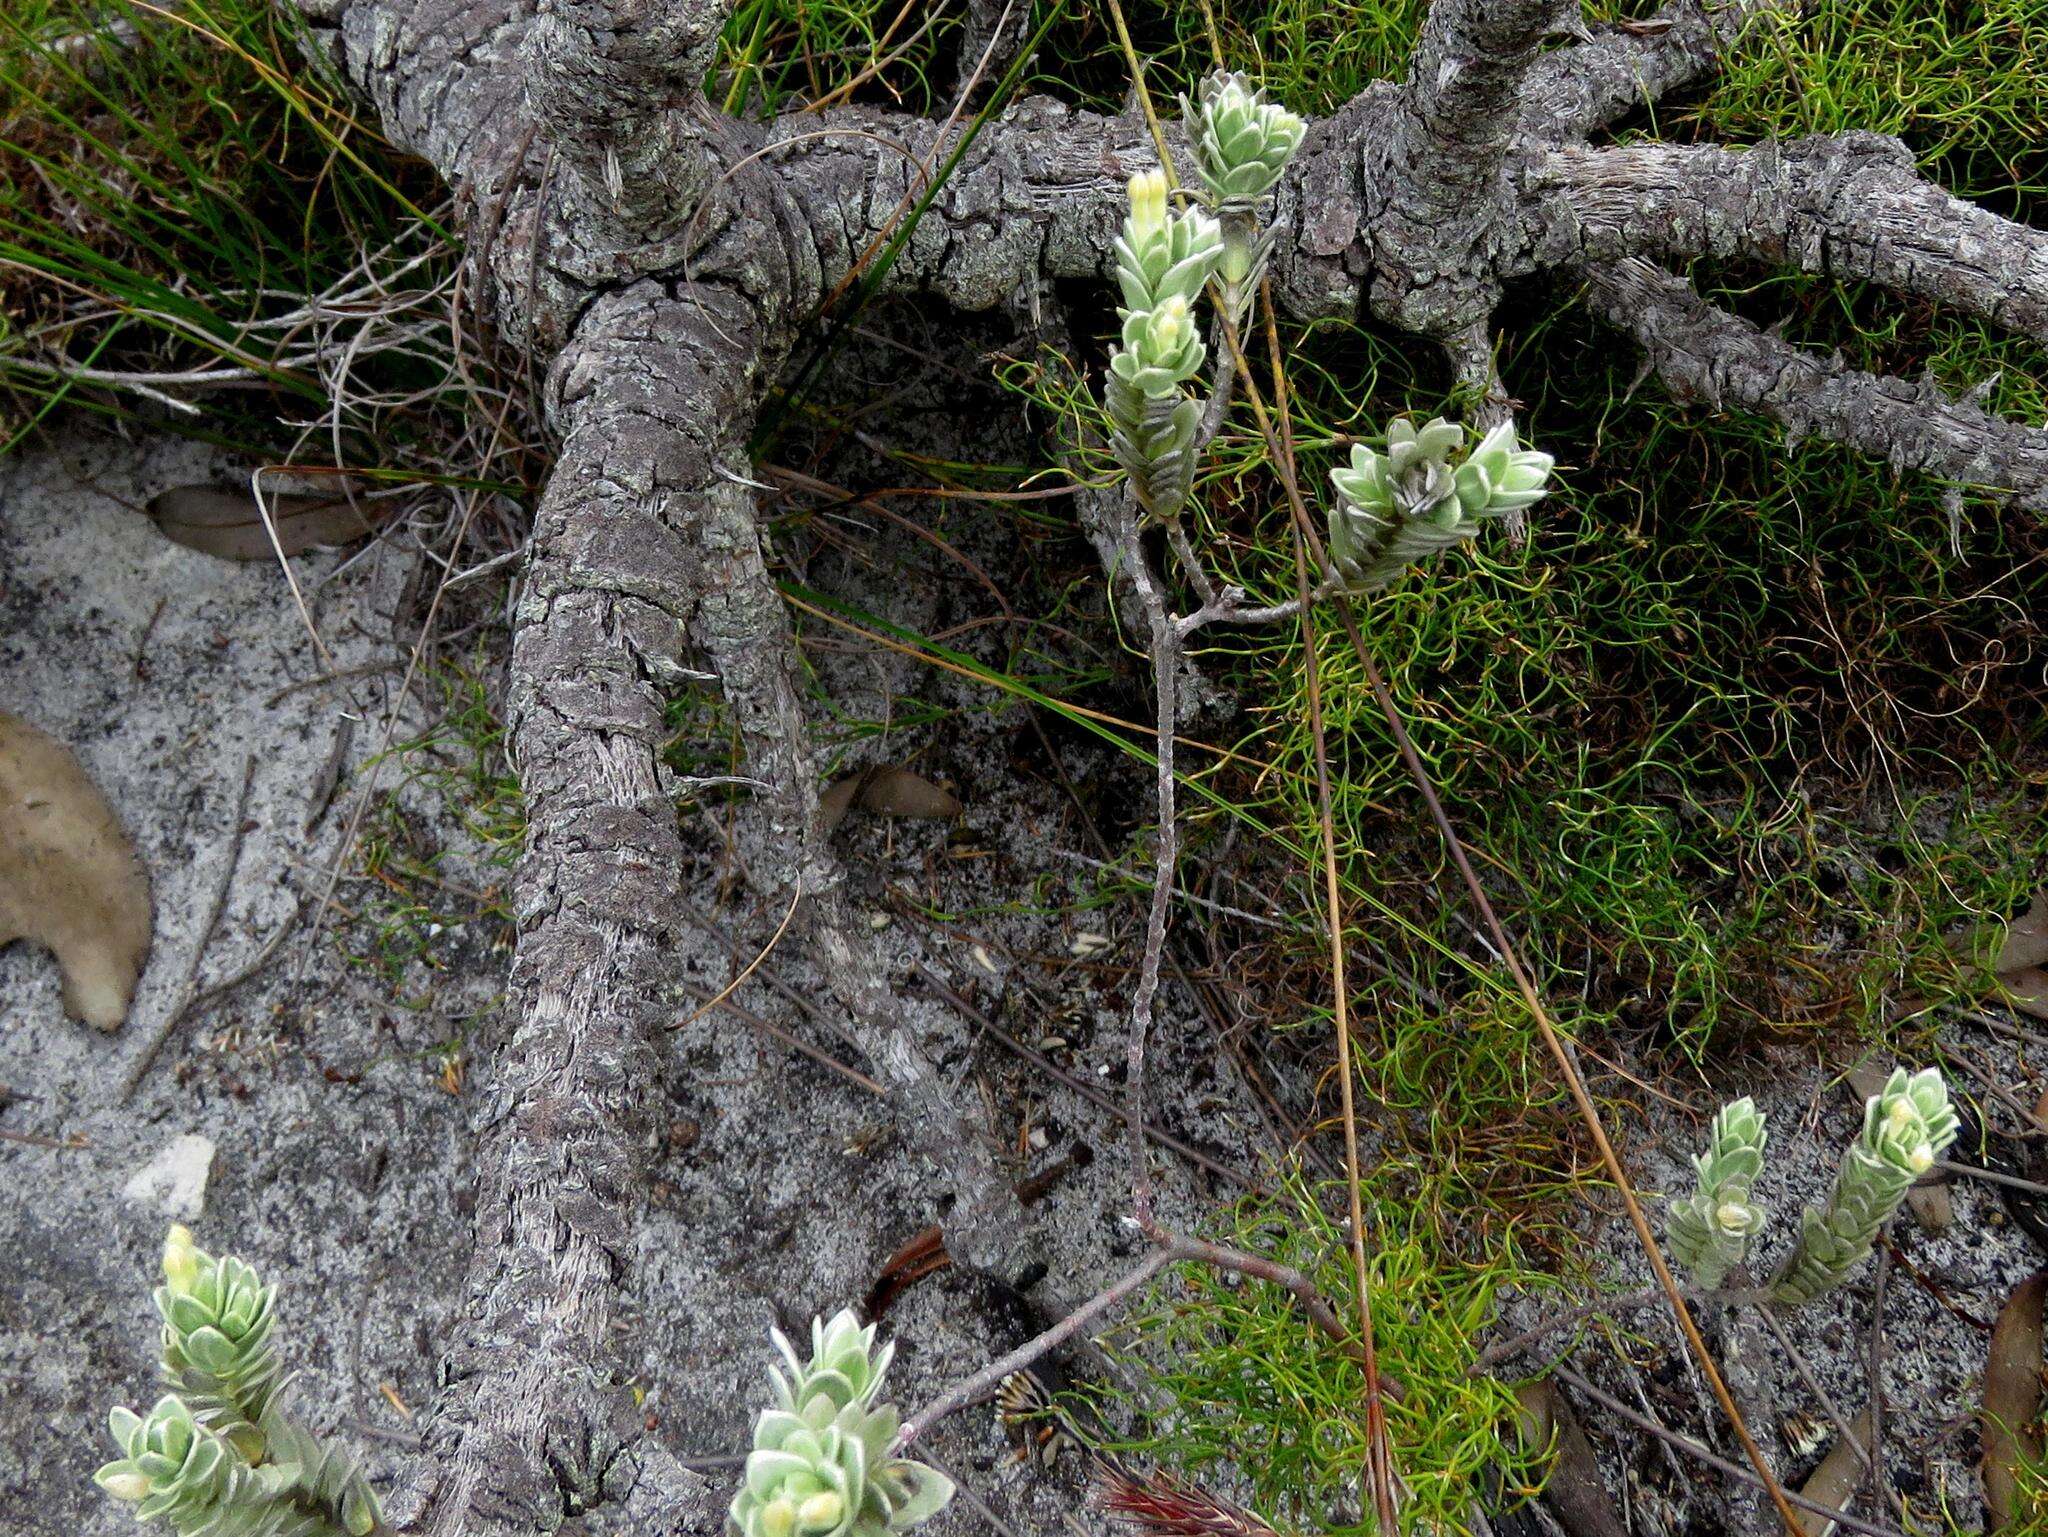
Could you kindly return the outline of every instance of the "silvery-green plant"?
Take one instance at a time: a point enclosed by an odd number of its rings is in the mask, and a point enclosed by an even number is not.
[[[112,1411],[109,1428],[123,1456],[99,1468],[94,1479],[107,1493],[132,1506],[139,1521],[164,1521],[181,1537],[366,1537],[380,1521],[375,1495],[349,1458],[323,1444],[282,1410],[286,1380],[272,1346],[274,1291],[243,1261],[200,1251],[184,1226],[173,1226],[163,1256],[164,1283],[154,1294],[163,1323],[159,1369],[170,1391],[143,1417],[121,1407]]]
[[[729,1529],[742,1537],[882,1537],[911,1529],[941,1510],[953,1495],[952,1481],[928,1466],[890,1455],[901,1421],[895,1406],[875,1403],[894,1347],[875,1348],[875,1327],[861,1327],[851,1310],[843,1310],[829,1321],[813,1320],[811,1358],[805,1363],[785,1335],[771,1329],[771,1338],[788,1369],[769,1368],[775,1405],[759,1415],[742,1485],[729,1509]]]
[[[1112,452],[1126,472],[1138,503],[1155,519],[1175,516],[1191,490],[1198,455],[1201,406],[1183,388],[1202,369],[1207,353],[1193,309],[1215,268],[1223,247],[1216,220],[1198,209],[1169,212],[1165,176],[1158,171],[1135,174],[1129,181],[1130,209],[1115,247],[1117,277],[1123,300],[1120,345],[1112,352],[1104,396]]]
[[[1543,496],[1554,461],[1550,455],[1517,447],[1512,421],[1494,427],[1461,462],[1455,457],[1466,442],[1466,429],[1438,417],[1419,428],[1403,416],[1388,423],[1384,453],[1364,444],[1354,445],[1349,465],[1331,472],[1339,500],[1329,517],[1330,557],[1349,591],[1360,595],[1384,588],[1412,563],[1474,536],[1486,522],[1532,505]]]
[[[1300,117],[1269,101],[1242,73],[1218,72],[1202,81],[1192,102],[1183,94],[1181,105],[1197,175],[1206,202],[1218,215],[1225,249],[1217,273],[1226,311],[1235,325],[1241,325],[1270,254],[1275,231],[1261,228],[1256,206],[1274,187],[1303,140],[1307,125]]]
[[[1798,1243],[1770,1282],[1772,1299],[1788,1305],[1804,1304],[1836,1286],[1870,1254],[1879,1231],[1896,1210],[1911,1185],[1930,1168],[1955,1137],[1958,1123],[1941,1073],[1931,1067],[1911,1076],[1903,1069],[1895,1070],[1881,1091],[1867,1100],[1862,1131],[1846,1152],[1827,1208],[1806,1208]]]
[[[1694,1158],[1696,1181],[1691,1193],[1674,1201],[1668,1236],[1673,1253],[1697,1285],[1708,1290],[1719,1286],[1746,1254],[1750,1240],[1762,1227],[1766,1213],[1752,1200],[1752,1188],[1761,1171],[1767,1136],[1763,1117],[1746,1096],[1723,1107],[1713,1122],[1707,1150]]]
[[[253,1268],[231,1256],[215,1258],[197,1249],[187,1228],[176,1224],[169,1230],[163,1258],[164,1283],[155,1289],[152,1298],[163,1322],[160,1345],[163,1381],[176,1389],[197,1422],[226,1436],[250,1462],[260,1460],[266,1447],[260,1426],[286,1381],[271,1342],[275,1286],[265,1286]]]

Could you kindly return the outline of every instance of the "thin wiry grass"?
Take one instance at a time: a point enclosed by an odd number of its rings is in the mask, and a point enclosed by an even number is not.
[[[1367,1440],[1362,1371],[1356,1360],[1305,1329],[1293,1299],[1276,1287],[1184,1266],[1118,1344],[1131,1360],[1142,1365],[1170,1408],[1141,1420],[1138,1433],[1110,1442],[1112,1452],[1171,1465],[1197,1476],[1217,1471],[1239,1475],[1253,1507],[1285,1523],[1307,1522],[1336,1534],[1374,1532],[1372,1516],[1358,1504]],[[1521,1234],[1511,1231],[1477,1257],[1458,1248],[1457,1229],[1435,1220],[1441,1199],[1424,1171],[1388,1163],[1369,1172],[1366,1188],[1367,1221],[1376,1239],[1368,1259],[1381,1355],[1401,1394],[1387,1405],[1389,1433],[1407,1496],[1402,1519],[1411,1530],[1467,1531],[1473,1493],[1495,1472],[1524,1487],[1534,1482],[1534,1459],[1513,1452],[1514,1399],[1504,1383],[1466,1374],[1477,1351],[1473,1339],[1507,1288],[1549,1285],[1521,1256]],[[1352,1290],[1346,1235],[1330,1211],[1343,1205],[1342,1187],[1319,1188],[1296,1174],[1271,1198],[1248,1198],[1226,1217],[1226,1241],[1306,1272],[1332,1298]]]
[[[333,462],[382,468],[425,457],[469,395],[451,362],[446,300],[456,254],[439,224],[418,209],[431,187],[361,127],[336,83],[303,64],[296,22],[259,0],[215,0],[170,11],[130,0],[38,0],[0,16],[0,424],[0,441],[14,441],[57,403],[123,418],[140,413],[230,444],[273,451],[301,433],[319,435]]]

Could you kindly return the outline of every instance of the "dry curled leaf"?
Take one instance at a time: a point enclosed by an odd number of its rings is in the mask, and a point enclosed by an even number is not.
[[[950,820],[962,814],[963,804],[949,792],[900,765],[868,768],[839,780],[822,793],[819,800],[819,827],[828,835],[854,806],[877,816],[916,820]]]
[[[1990,1342],[1984,1381],[1981,1438],[1983,1447],[1982,1478],[1990,1533],[2012,1530],[2022,1509],[2017,1470],[2023,1462],[2039,1462],[2043,1452],[2040,1424],[2043,1388],[2043,1303],[2048,1294],[2048,1269],[2038,1270],[2016,1286],[1997,1319]]]
[[[1815,1504],[1846,1513],[1862,1484],[1865,1459],[1872,1433],[1871,1412],[1866,1408],[1849,1427],[1850,1436],[1837,1435],[1834,1445],[1809,1477],[1799,1493]],[[1806,1537],[1830,1537],[1840,1523],[1815,1511],[1799,1510],[1798,1520]]]
[[[2048,966],[2048,892],[2035,895],[2027,911],[2011,921],[2007,926],[1992,968],[1999,975]]]
[[[1606,1488],[1593,1447],[1566,1400],[1553,1382],[1546,1379],[1524,1383],[1513,1389],[1519,1405],[1519,1428],[1525,1448],[1554,1445],[1556,1455],[1540,1496],[1569,1537],[1625,1537],[1627,1529]]]
[[[147,876],[111,807],[64,745],[15,716],[0,711],[0,946],[23,938],[53,951],[64,974],[64,1002],[69,1013],[103,1030],[117,1029],[125,1018],[149,949],[152,921]]]
[[[147,504],[150,517],[170,541],[218,558],[239,561],[261,561],[298,554],[313,547],[347,544],[374,532],[378,514],[374,506],[356,507],[348,498],[285,493],[265,497],[276,536],[276,545],[250,490],[201,484],[175,487],[158,494]]]
[[[1972,929],[1956,942],[1966,954],[1982,954],[1988,948],[1992,953],[1989,971],[2008,1005],[2037,1018],[2048,1019],[2048,892],[2036,894],[2026,911],[2004,924]]]

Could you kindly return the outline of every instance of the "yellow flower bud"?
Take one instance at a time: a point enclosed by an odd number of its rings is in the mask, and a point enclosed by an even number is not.
[[[762,1508],[759,1514],[758,1525],[763,1537],[791,1537],[796,1530],[797,1508],[787,1497],[778,1497]]]
[[[1925,1173],[1932,1167],[1935,1157],[1934,1150],[1930,1144],[1923,1142],[1912,1149],[1907,1158],[1907,1168],[1917,1176]]]
[[[838,1523],[844,1511],[844,1501],[837,1492],[823,1491],[807,1498],[798,1509],[798,1518],[806,1531],[825,1531]]]
[[[1135,173],[1129,180],[1130,220],[1133,233],[1141,243],[1150,239],[1165,227],[1167,216],[1167,190],[1165,178],[1160,170]]]
[[[1155,311],[1152,328],[1155,345],[1162,351],[1175,349],[1184,343],[1192,323],[1185,299],[1177,294],[1168,297]]]
[[[118,1473],[104,1475],[99,1481],[102,1488],[114,1498],[127,1502],[140,1502],[152,1492],[152,1482],[148,1476],[138,1471],[125,1471]]]
[[[1723,1202],[1716,1210],[1716,1222],[1726,1232],[1736,1235],[1747,1233],[1751,1222],[1751,1211],[1739,1202]]]
[[[190,1230],[181,1224],[174,1224],[167,1234],[162,1261],[163,1271],[170,1288],[174,1293],[188,1293],[195,1284],[199,1268],[196,1248]]]

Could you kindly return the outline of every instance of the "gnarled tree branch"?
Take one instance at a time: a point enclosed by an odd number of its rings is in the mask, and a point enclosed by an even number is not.
[[[1679,397],[1770,416],[1784,424],[1790,438],[1827,438],[1888,461],[1896,470],[1921,470],[1955,483],[2007,492],[2028,508],[2048,511],[2048,430],[2018,426],[1951,398],[1931,384],[1865,373],[1791,345],[1705,302],[1681,279],[1639,259],[1591,265],[1587,294],[1595,312],[1636,338],[1669,388]]]
[[[604,1366],[612,1306],[641,1218],[655,1040],[675,1009],[673,962],[683,852],[658,756],[665,739],[663,686],[679,672],[698,528],[727,487],[718,471],[743,460],[759,328],[747,304],[728,293],[703,292],[689,306],[629,293],[593,314],[555,370],[562,450],[534,529],[528,574],[515,625],[508,726],[530,826],[518,884],[517,1024],[500,1053],[480,1110],[479,1189],[467,1315],[450,1356],[425,1479],[399,1514],[437,1537],[540,1530],[596,1497],[612,1459],[625,1444]]]
[[[1625,257],[1744,256],[1851,281],[1873,280],[1899,292],[1953,304],[2036,340],[2048,342],[2048,235],[1956,198],[1919,176],[1910,153],[1897,139],[1877,134],[1848,132],[1744,149],[1645,145],[1610,149],[1560,148],[1533,165],[1528,192],[1545,205],[1537,248],[1546,260],[1562,260],[1572,251],[1599,261]]]
[[[1579,44],[1544,55],[1531,70],[1523,93],[1520,134],[1533,141],[1580,139],[1606,128],[1641,107],[1650,106],[1708,74],[1749,25],[1773,12],[1790,12],[1788,0],[1723,0],[1712,5],[1696,0],[1676,0],[1644,20],[1604,24],[1588,31]]]

